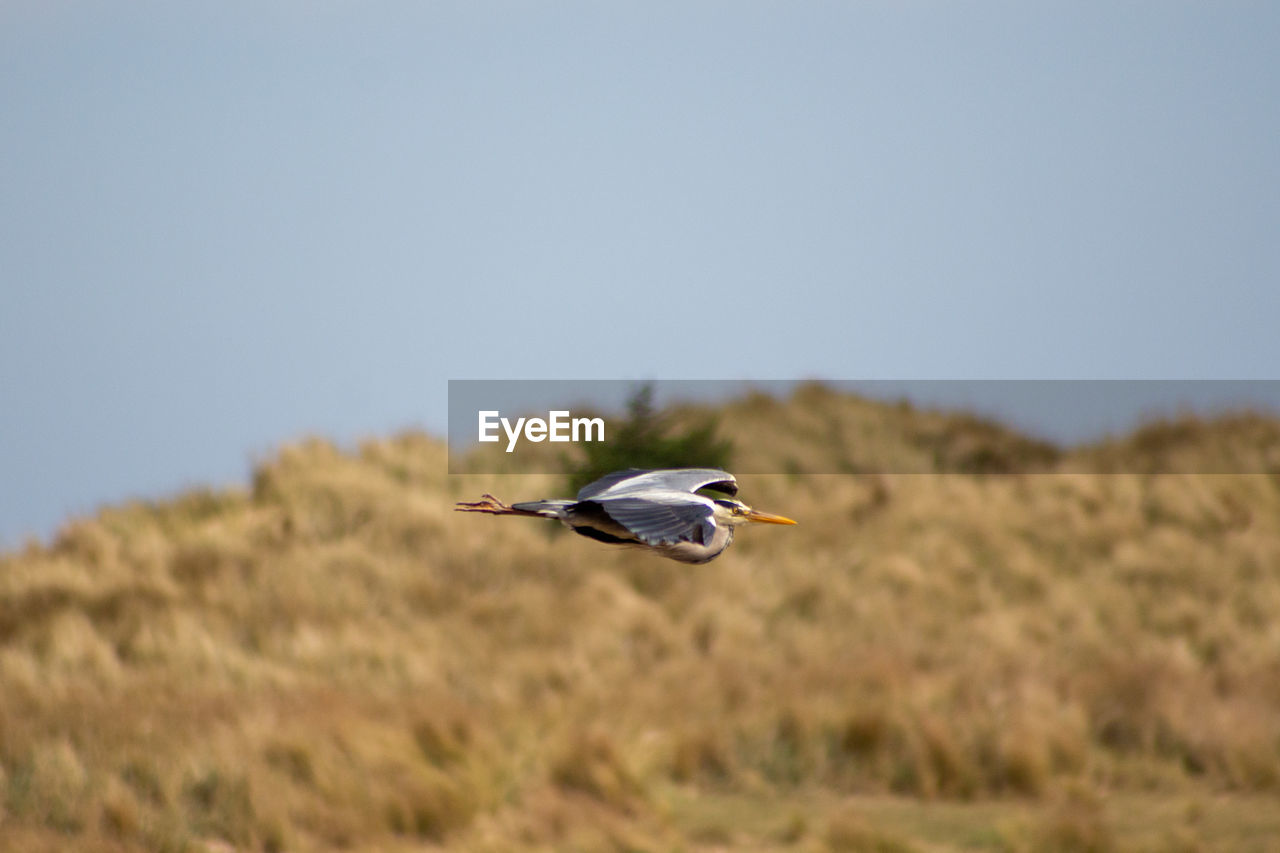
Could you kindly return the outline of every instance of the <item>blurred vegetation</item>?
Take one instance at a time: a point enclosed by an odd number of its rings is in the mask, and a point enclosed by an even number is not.
[[[1005,427],[958,414],[876,403],[811,385],[782,400],[755,395],[712,410],[693,407],[663,413],[672,435],[712,414],[744,470],[851,471],[859,476],[741,476],[746,501],[800,519],[800,527],[744,530],[725,557],[695,568],[577,538],[549,540],[535,521],[454,514],[452,502],[491,491],[508,500],[560,493],[556,475],[447,476],[444,443],[417,433],[368,442],[349,452],[317,438],[282,448],[243,489],[193,491],[167,501],[127,503],[67,523],[55,538],[0,557],[0,850],[305,850],[1270,851],[1280,835],[1280,477],[1152,473],[1142,460],[1243,460],[1261,472],[1280,457],[1276,421],[1250,416],[1169,423],[1079,451],[1046,453]],[[1102,459],[1120,474],[1079,474]]]
[[[567,473],[566,494],[573,495],[582,487],[609,473],[629,468],[651,469],[689,467],[730,468],[732,461],[732,441],[718,436],[719,423],[714,414],[703,413],[689,423],[677,423],[668,415],[656,410],[653,404],[653,386],[646,383],[628,399],[626,418],[610,418],[610,431],[606,441],[578,444],[579,458],[564,458]]]

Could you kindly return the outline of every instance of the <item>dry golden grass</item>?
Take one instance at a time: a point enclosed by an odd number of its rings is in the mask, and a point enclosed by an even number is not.
[[[558,492],[553,476],[447,476],[444,445],[420,434],[370,442],[349,453],[316,439],[283,449],[243,491],[194,492],[164,503],[123,505],[68,524],[48,546],[34,544],[0,561],[0,850],[451,849],[469,850],[1272,850],[1280,843],[1280,480],[1270,475],[1069,474],[1081,461],[971,418],[880,405],[811,388],[784,402],[757,397],[730,404],[723,420],[749,467],[802,470],[923,470],[960,473],[743,477],[746,500],[800,519],[799,528],[747,530],[721,560],[695,568],[550,532],[538,523],[453,514],[452,502],[488,491],[513,500]],[[1274,423],[1197,423],[1092,449],[1120,471],[1127,453],[1276,459]]]

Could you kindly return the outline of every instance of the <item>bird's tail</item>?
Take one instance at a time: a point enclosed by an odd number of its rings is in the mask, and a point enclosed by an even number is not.
[[[537,514],[549,518],[563,519],[566,508],[573,505],[576,501],[560,499],[562,500],[544,500],[515,503],[511,505],[512,509]]]

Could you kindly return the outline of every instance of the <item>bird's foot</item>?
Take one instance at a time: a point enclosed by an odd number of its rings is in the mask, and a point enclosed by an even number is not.
[[[488,493],[482,495],[482,500],[475,502],[456,502],[454,511],[479,512],[497,514],[507,514],[515,512],[512,508]]]

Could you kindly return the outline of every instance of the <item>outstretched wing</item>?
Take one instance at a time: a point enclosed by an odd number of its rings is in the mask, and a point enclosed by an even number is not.
[[[659,469],[655,470],[631,469],[611,473],[583,487],[576,496],[579,501],[601,497],[659,490],[691,493],[703,488],[712,488],[731,496],[736,495],[738,489],[736,481],[732,474],[722,470],[701,468],[685,468],[681,469]]]
[[[663,545],[684,542],[699,544],[709,543],[715,531],[712,508],[706,503],[680,493],[666,492],[657,498],[619,497],[593,498],[592,502],[598,504],[608,516],[648,545]]]

